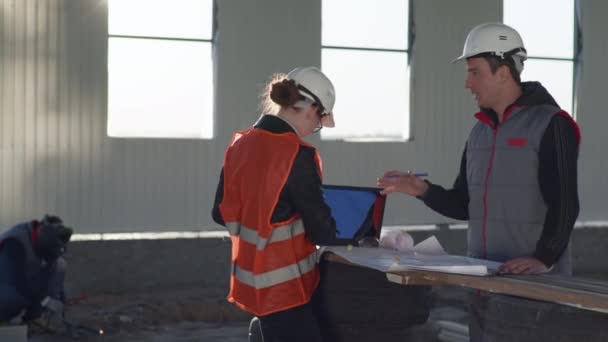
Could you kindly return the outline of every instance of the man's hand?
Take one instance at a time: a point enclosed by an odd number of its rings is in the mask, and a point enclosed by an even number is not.
[[[64,306],[63,302],[62,302],[58,300],[47,296],[41,302],[41,306],[45,308],[49,311],[53,313],[57,313],[58,314],[63,315]]]
[[[40,304],[44,309],[42,316],[37,320],[37,325],[45,329],[50,332],[57,333],[64,333],[69,329],[64,322],[64,304],[60,301],[47,296],[42,300]]]
[[[385,195],[394,192],[399,192],[411,195],[412,196],[422,196],[428,189],[429,185],[422,179],[409,172],[403,172],[396,170],[392,170],[384,173],[382,177],[377,179],[377,185],[383,188],[380,194]]]
[[[549,270],[544,263],[537,259],[532,257],[519,257],[507,261],[500,266],[498,270],[499,273],[518,274],[539,274],[548,272]]]

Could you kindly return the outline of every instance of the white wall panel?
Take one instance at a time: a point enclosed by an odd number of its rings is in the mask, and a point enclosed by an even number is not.
[[[608,221],[608,154],[605,149],[608,144],[608,136],[606,132],[608,125],[608,116],[605,101],[607,95],[608,73],[606,66],[608,59],[608,38],[606,34],[608,26],[605,16],[608,10],[608,2],[597,0],[580,0],[583,42],[582,59],[581,81],[578,100],[577,117],[582,133],[582,138],[579,162],[579,188],[581,200],[581,219]]]
[[[320,65],[320,1],[278,0],[218,0],[218,34],[216,46],[217,99],[216,138],[212,140],[132,139],[111,139],[106,136],[107,56],[107,6],[104,0],[0,0],[0,228],[47,213],[57,213],[81,232],[192,230],[216,229],[209,214],[225,147],[233,130],[246,128],[258,118],[258,95],[271,73],[289,70],[297,65]],[[324,160],[326,183],[374,186],[376,177],[389,168],[409,168],[430,173],[430,180],[448,186],[453,182],[467,134],[474,122],[475,105],[464,85],[464,65],[449,63],[460,52],[468,30],[480,22],[500,20],[500,0],[414,0],[416,37],[412,59],[412,141],[400,143],[321,142],[315,136],[309,140],[318,145]],[[602,99],[608,76],[604,66],[608,56],[607,24],[602,15],[608,10],[608,2],[582,1],[584,48],[578,118],[584,133],[580,164],[581,219],[606,220],[607,164],[603,149],[607,119]],[[450,221],[431,212],[416,200],[396,195],[389,199],[386,224],[432,223]]]

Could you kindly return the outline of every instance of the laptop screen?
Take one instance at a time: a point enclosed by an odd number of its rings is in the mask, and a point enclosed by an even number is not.
[[[361,238],[369,236],[379,238],[385,208],[386,196],[380,195],[380,188],[350,186],[328,185],[323,185],[322,188],[326,202],[331,209],[332,213],[337,225],[337,238],[339,242],[356,244]]]

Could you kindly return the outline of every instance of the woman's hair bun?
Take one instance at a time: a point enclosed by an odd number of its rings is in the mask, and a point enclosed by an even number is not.
[[[283,80],[272,84],[270,95],[271,100],[282,107],[286,107],[294,105],[297,102],[304,99],[304,98],[300,93],[294,81],[289,79],[283,79]]]

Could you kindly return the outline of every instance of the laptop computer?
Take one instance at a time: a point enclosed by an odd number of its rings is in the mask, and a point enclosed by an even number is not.
[[[382,225],[386,200],[386,196],[380,194],[381,188],[335,185],[322,185],[322,189],[326,202],[331,209],[332,213],[337,225],[336,244],[351,245],[357,246],[359,241],[366,237],[371,237],[379,239]]]

